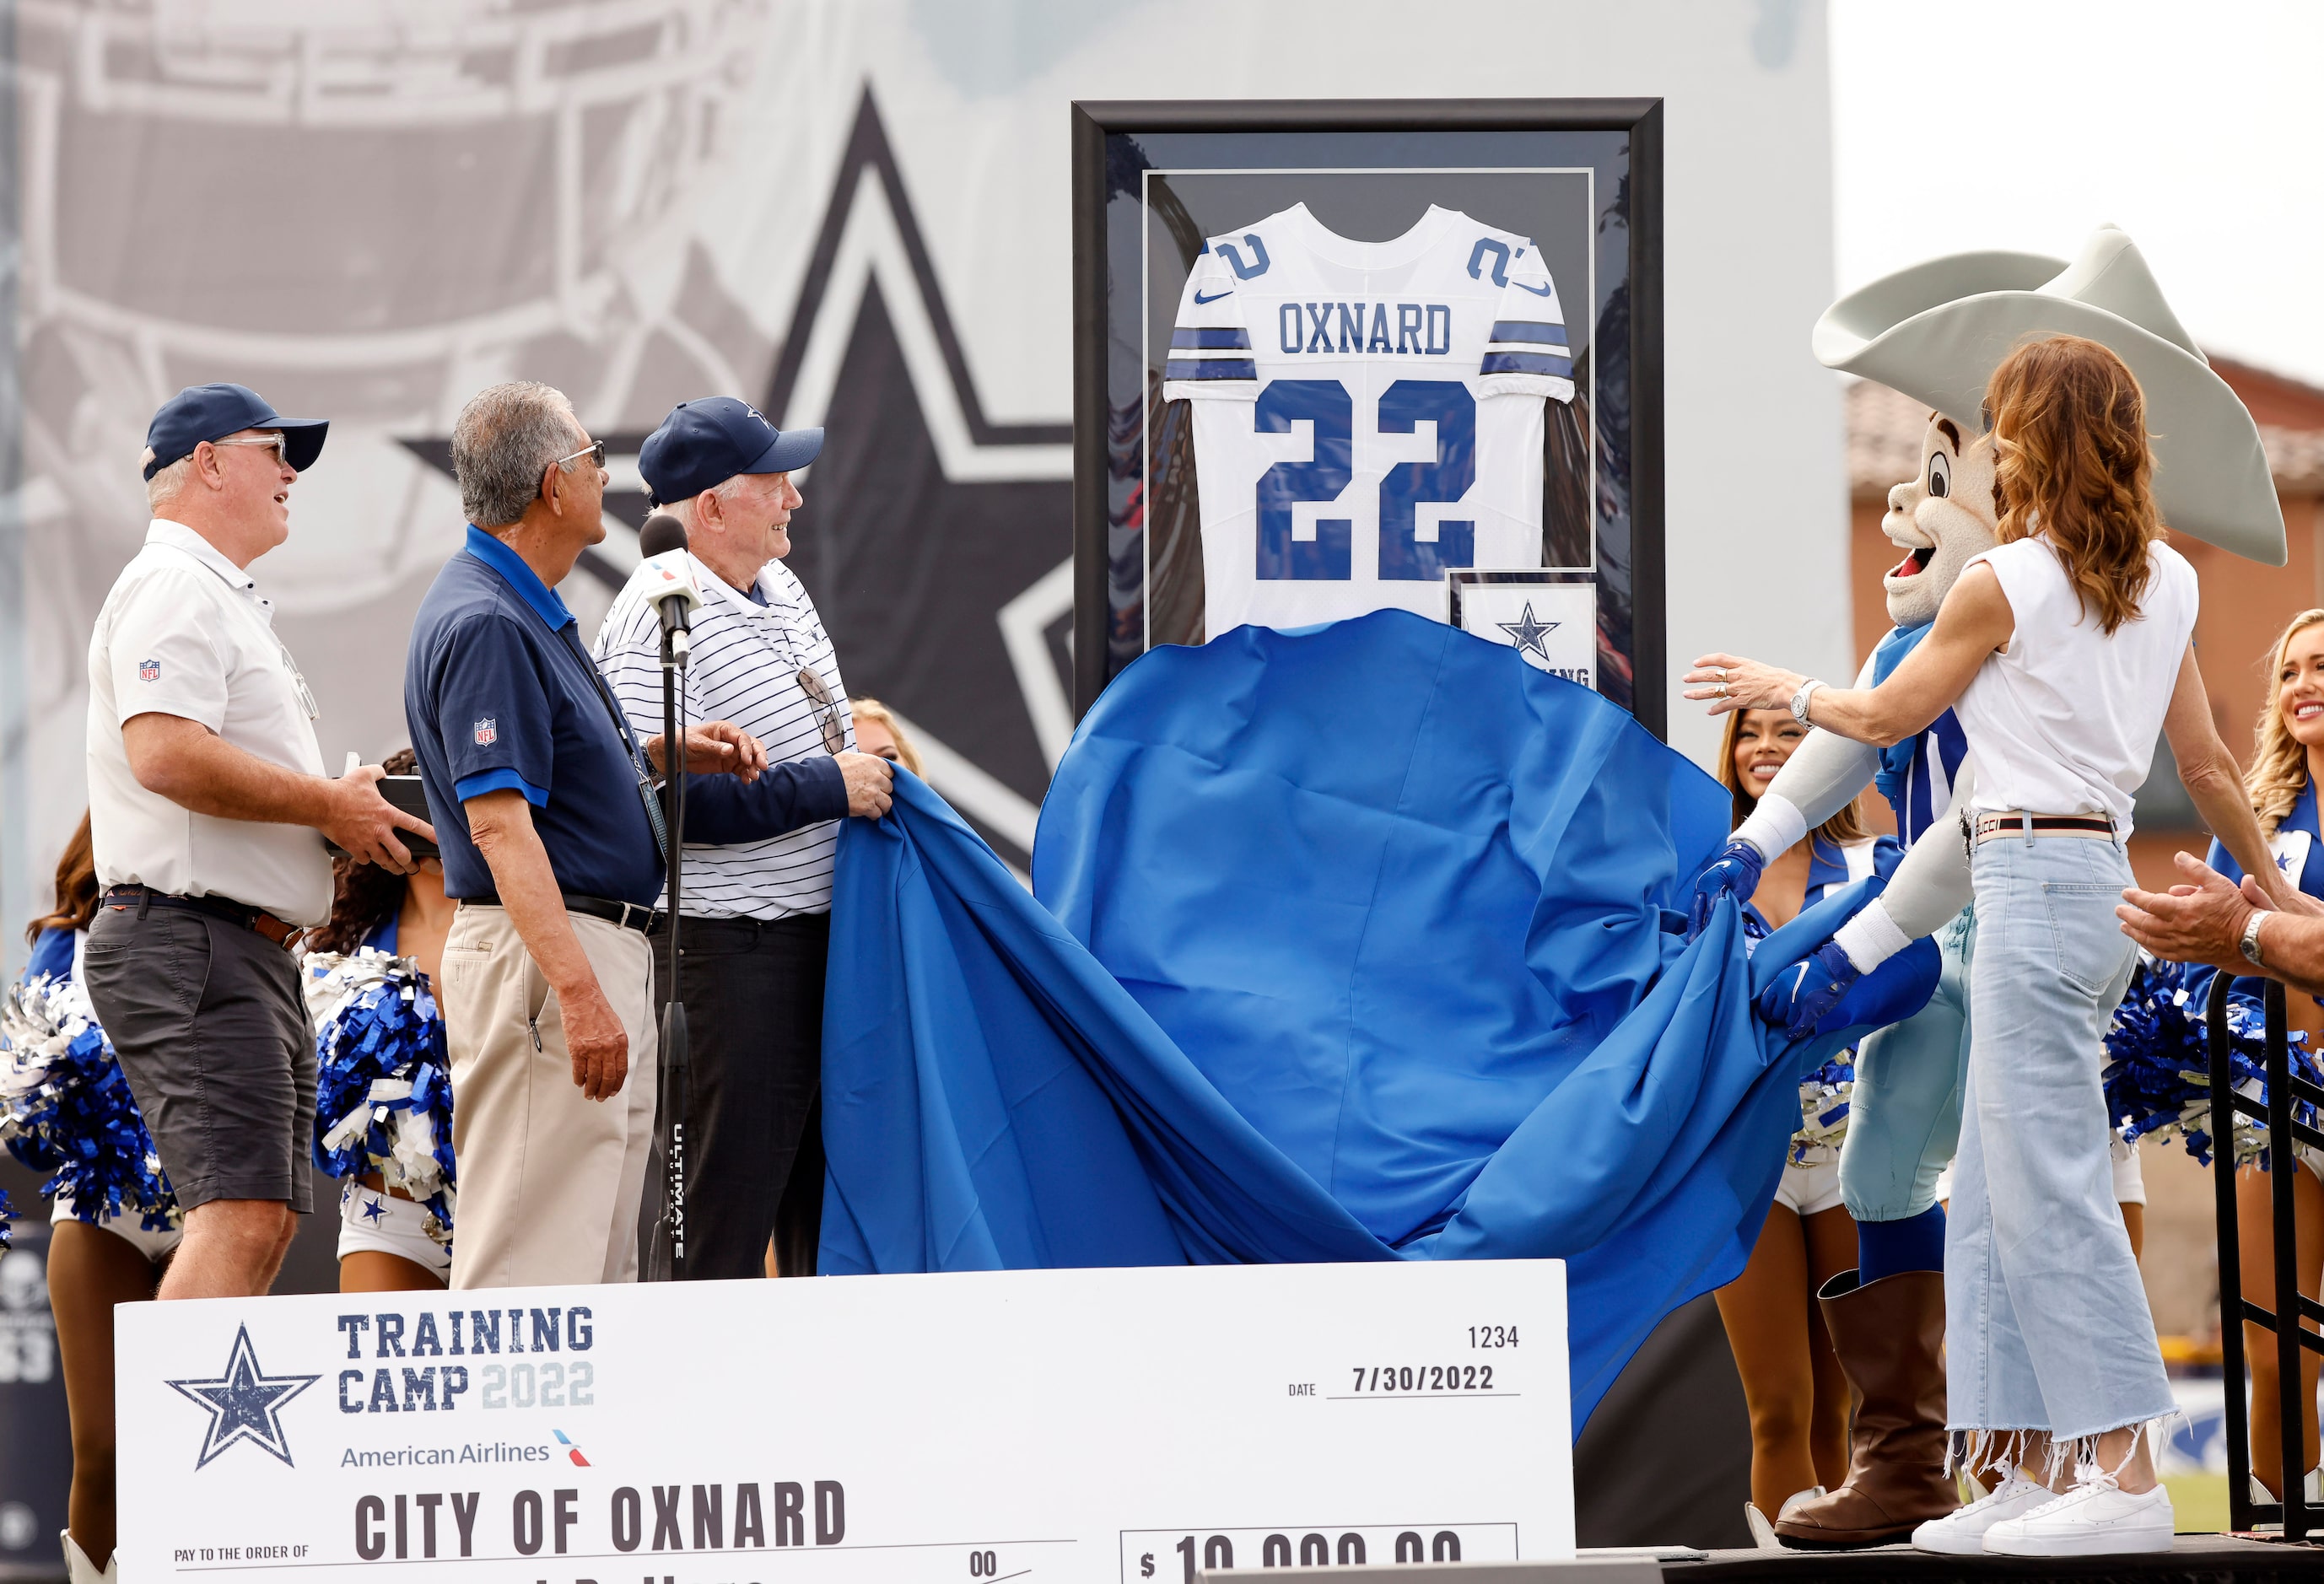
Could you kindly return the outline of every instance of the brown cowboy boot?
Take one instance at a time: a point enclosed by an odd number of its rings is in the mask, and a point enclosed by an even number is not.
[[[1851,1461],[1846,1480],[1838,1490],[1794,1508],[1773,1527],[1789,1546],[1810,1549],[1864,1547],[1907,1539],[1918,1523],[1942,1516],[1959,1506],[1958,1488],[1947,1472],[1943,1275],[1938,1272],[1905,1272],[1860,1286],[1856,1270],[1831,1278],[1818,1296],[1839,1362],[1859,1399],[1851,1432]]]

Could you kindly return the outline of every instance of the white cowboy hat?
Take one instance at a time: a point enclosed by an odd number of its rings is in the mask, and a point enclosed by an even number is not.
[[[2158,507],[2168,526],[2264,565],[2282,566],[2286,558],[2285,528],[2257,428],[2249,413],[2173,315],[2136,247],[2123,231],[2109,226],[2097,229],[2074,262],[2015,253],[1971,253],[1941,257],[1886,277],[1835,302],[1815,325],[1811,345],[1821,363],[1889,386],[1956,419],[1977,420],[1991,373],[2024,340],[2067,333],[2099,342],[2121,357],[2143,387],[2156,465],[2153,482]]]

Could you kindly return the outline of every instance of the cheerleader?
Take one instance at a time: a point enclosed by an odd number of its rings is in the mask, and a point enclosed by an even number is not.
[[[116,1579],[113,1315],[115,1304],[154,1299],[162,1271],[180,1241],[182,1218],[137,1106],[80,987],[79,954],[99,894],[86,813],[59,859],[53,910],[28,926],[32,950],[24,975],[0,1007],[0,1136],[23,1165],[51,1174],[42,1189],[52,1198],[52,1232],[46,1274],[68,1402],[73,1457],[67,1529],[60,1537],[70,1584]]]
[[[317,1025],[318,1100],[314,1150],[318,1165],[341,1180],[340,1289],[343,1293],[443,1290],[448,1282],[454,1194],[449,1079],[442,1021],[432,995],[456,904],[445,895],[440,861],[429,857],[409,877],[344,857],[335,861],[333,908],[327,922],[307,936],[303,979],[310,1018]],[[383,763],[387,775],[415,774],[415,755],[404,749]]]
[[[2319,838],[2317,775],[2324,769],[2324,609],[2310,609],[2294,617],[2270,651],[2278,689],[2256,721],[2256,755],[2244,780],[2252,806],[2283,879],[2311,897],[2324,898],[2324,855],[2316,852]],[[2250,1424],[2252,1472],[2274,1500],[2282,1496],[2279,1371],[2272,1334],[2247,1325],[2246,1356],[2252,1375]],[[2268,1181],[2256,1159],[2237,1172],[2238,1224],[2246,1298],[2272,1312],[2275,1309],[2273,1199]],[[2306,1147],[2299,1149],[2293,1193],[2300,1293],[2313,1301],[2324,1286],[2324,1157]],[[2287,996],[2288,1024],[2293,1031],[2305,1031],[2311,1053],[2324,1038],[2324,999]],[[2319,1478],[2319,1426],[2311,1407],[2303,1425],[2303,1453],[2309,1500],[2324,1497]],[[2217,840],[2208,855],[2210,866],[2240,885],[2244,871]],[[2317,1355],[2301,1349],[2302,1404],[2314,1404],[2317,1395]],[[2190,977],[2190,994],[2208,995],[2209,972]],[[2258,996],[2263,981],[2238,981],[2237,990]]]
[[[1823,1284],[1857,1265],[1857,1228],[1842,1203],[1838,1165],[1852,1072],[1852,1053],[1845,1053],[1802,1083],[1803,1123],[1757,1244],[1742,1275],[1715,1294],[1746,1394],[1752,1428],[1752,1502],[1746,1515],[1762,1545],[1775,1544],[1767,1517],[1843,1481],[1849,1464],[1849,1391],[1814,1299]],[[1792,849],[1768,862],[1746,914],[1746,930],[1763,935],[1782,926],[1835,888],[1893,870],[1903,852],[1893,837],[1868,835],[1851,802]],[[1729,714],[1717,765],[1719,778],[1730,790],[1737,825],[1748,816],[1783,764],[1808,733],[1785,710],[1753,709]]]

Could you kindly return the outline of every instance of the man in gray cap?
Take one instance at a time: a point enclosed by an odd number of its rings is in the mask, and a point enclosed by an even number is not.
[[[122,572],[97,616],[88,654],[88,776],[95,863],[103,898],[85,946],[83,977],[97,1019],[113,1044],[186,1219],[185,1238],[159,1289],[162,1299],[258,1295],[269,1290],[311,1193],[308,1160],[317,1071],[291,951],[301,930],[326,920],[334,893],[326,835],[361,859],[409,873],[417,866],[397,832],[434,833],[380,797],[375,766],[335,780],[323,774],[313,695],[271,624],[272,609],[244,569],[288,537],[288,492],[322,449],[327,422],[284,419],[247,387],[221,382],[182,390],[154,414],[143,465],[153,518],[143,549]]]
[[[705,603],[693,617],[685,705],[689,718],[730,719],[764,743],[770,768],[753,785],[712,777],[688,783],[681,996],[689,1014],[685,1275],[689,1279],[759,1275],[773,1232],[786,1275],[812,1274],[824,1176],[819,1138],[820,1029],[838,819],[883,815],[890,804],[889,762],[854,751],[852,720],[831,641],[801,584],[782,564],[800,493],[791,477],[820,451],[821,429],[777,430],[750,405],[730,397],[683,402],[643,445],[638,465],[656,500],[687,526],[692,569]],[[636,731],[660,729],[659,621],[642,585],[633,582],[611,608],[596,640],[597,660]],[[650,1224],[659,1208],[650,1194],[645,1214]]]

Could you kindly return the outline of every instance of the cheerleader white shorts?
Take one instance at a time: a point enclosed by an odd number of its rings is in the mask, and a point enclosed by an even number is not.
[[[401,1257],[448,1283],[450,1250],[429,1236],[427,1229],[432,1218],[424,1204],[366,1187],[351,1178],[343,1184],[340,1199],[341,1229],[337,1253],[340,1260],[355,1252],[379,1252]]]
[[[1817,1159],[1805,1164],[1787,1164],[1780,1180],[1774,1203],[1788,1208],[1803,1219],[1840,1206],[1843,1201],[1840,1178],[1840,1163],[1836,1151],[1827,1159]]]
[[[93,1225],[130,1243],[152,1264],[158,1264],[172,1253],[182,1240],[182,1227],[167,1227],[160,1230],[149,1230],[143,1226],[142,1213],[133,1210],[120,1215],[100,1215],[96,1220],[81,1224]],[[60,1193],[54,1199],[51,1220],[53,1226],[82,1220],[76,1213],[70,1195]]]

